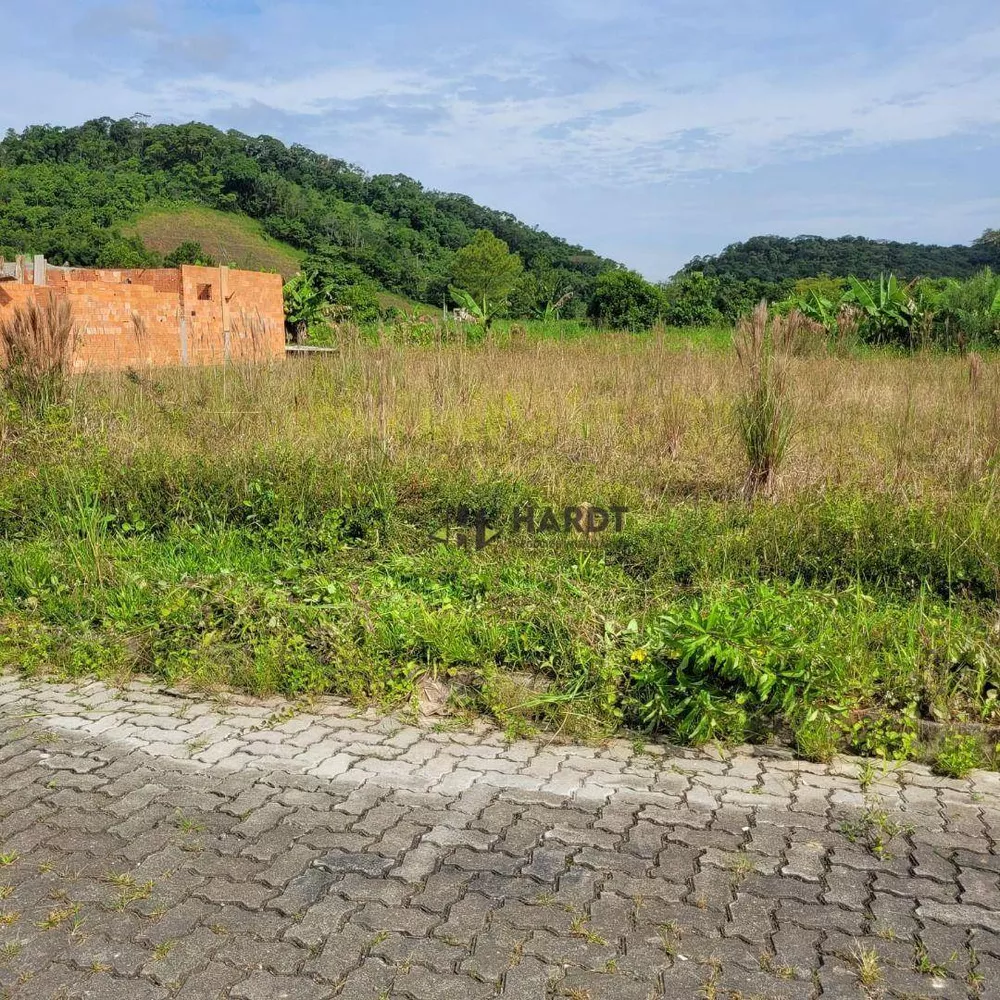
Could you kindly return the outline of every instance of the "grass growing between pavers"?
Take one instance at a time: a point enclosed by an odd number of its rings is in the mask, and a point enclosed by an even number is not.
[[[726,353],[659,338],[588,338],[571,342],[422,348],[353,344],[323,363],[91,377],[73,383],[70,403],[31,423],[9,410],[3,427],[0,493],[0,663],[30,673],[121,678],[139,672],[205,689],[233,686],[256,694],[329,692],[384,704],[412,704],[428,677],[447,682],[454,711],[489,714],[516,736],[539,726],[582,737],[633,727],[687,742],[791,739],[805,755],[822,760],[840,748],[891,758],[926,753],[916,738],[920,719],[991,724],[1000,720],[996,612],[1000,535],[993,468],[995,372],[970,387],[962,362],[947,357],[812,359],[796,362],[797,416],[790,456],[774,497],[745,503],[728,390],[733,361]],[[528,534],[509,530],[516,511],[583,504],[629,508],[622,532]],[[464,506],[508,529],[482,551],[462,549],[432,537]],[[991,762],[995,747],[985,736],[939,748],[946,773]]]

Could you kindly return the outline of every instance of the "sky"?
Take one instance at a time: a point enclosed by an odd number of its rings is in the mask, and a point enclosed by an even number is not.
[[[760,234],[858,235],[918,242],[966,243],[1000,222],[1000,7],[995,0],[683,0],[256,0],[30,0],[0,0],[1,130],[43,122],[71,126],[89,118],[143,113],[165,123],[198,120],[256,135],[266,133],[355,163],[371,173],[406,173],[430,188],[460,192],[637,269],[653,280],[668,277],[694,255],[717,253],[728,244]]]

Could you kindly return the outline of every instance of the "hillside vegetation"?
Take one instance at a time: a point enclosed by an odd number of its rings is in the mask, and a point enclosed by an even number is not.
[[[478,205],[469,197],[426,190],[419,182],[403,175],[368,175],[358,167],[267,136],[253,137],[200,124],[147,126],[139,120],[102,118],[71,129],[38,124],[0,140],[0,254],[42,253],[54,260],[89,266],[150,266],[159,257],[129,222],[163,202],[191,202],[257,220],[268,235],[294,248],[338,262],[346,274],[356,269],[388,291],[419,301],[440,304],[446,297],[453,254],[483,229],[501,238],[522,260],[526,271],[511,295],[515,308],[528,313],[538,303],[572,292],[573,309],[582,310],[596,276],[614,263],[516,220],[515,216]]]
[[[0,140],[0,254],[41,253],[56,261],[88,266],[154,266],[183,245],[191,258],[204,258],[276,270],[288,277],[304,258],[318,261],[309,271],[327,285],[372,284],[367,296],[395,294],[407,302],[462,304],[448,291],[455,278],[456,253],[486,231],[503,241],[524,266],[515,283],[492,305],[498,314],[516,317],[542,316],[559,302],[558,315],[579,319],[592,305],[599,275],[619,267],[614,262],[523,223],[510,214],[478,205],[467,196],[431,191],[405,175],[369,175],[356,166],[268,136],[253,137],[200,124],[148,125],[137,119],[100,118],[71,129],[38,124]],[[791,294],[795,281],[824,275],[873,279],[891,272],[903,281],[919,277],[967,279],[986,266],[1000,267],[1000,243],[990,230],[971,246],[924,246],[850,237],[839,238],[761,236],[728,247],[717,256],[694,258],[671,283],[663,319],[676,325],[733,320],[765,297],[776,302]],[[695,287],[684,280],[700,274],[711,282]]]

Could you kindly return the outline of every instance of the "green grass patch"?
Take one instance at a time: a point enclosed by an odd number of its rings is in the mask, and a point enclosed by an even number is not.
[[[69,442],[60,460],[12,466],[0,494],[0,664],[30,673],[126,677],[136,671],[207,690],[230,686],[259,695],[326,692],[391,705],[412,703],[423,676],[449,681],[454,709],[488,713],[515,734],[546,726],[584,737],[605,734],[626,726],[688,742],[786,739],[818,759],[842,747],[889,758],[911,755],[916,719],[997,722],[1000,661],[991,629],[999,539],[976,492],[947,507],[891,505],[847,491],[750,506],[731,502],[680,505],[640,518],[597,546],[577,537],[507,535],[480,553],[436,542],[431,532],[461,505],[485,510],[501,524],[525,502],[544,502],[544,492],[515,480],[477,481],[457,476],[422,481],[389,469],[367,483],[346,469],[264,452],[254,459],[168,462],[148,451],[124,466],[94,452],[74,454]],[[964,757],[953,749],[947,766],[956,771]]]
[[[197,242],[206,254],[218,263],[248,270],[272,271],[280,273],[286,280],[300,269],[303,253],[268,236],[259,222],[245,216],[196,205],[180,204],[150,208],[122,228],[124,235],[137,235],[147,248],[166,256],[184,242]]]

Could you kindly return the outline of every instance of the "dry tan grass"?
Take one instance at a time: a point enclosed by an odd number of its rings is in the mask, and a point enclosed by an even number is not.
[[[64,382],[71,369],[77,333],[70,301],[51,292],[38,298],[30,298],[0,322],[0,360],[5,388],[23,406],[38,408],[61,398]]]
[[[287,450],[323,461],[363,465],[387,461],[415,478],[457,468],[486,479],[512,476],[565,495],[600,496],[611,486],[645,507],[682,496],[735,496],[745,473],[741,449],[733,434],[733,404],[739,373],[734,355],[697,349],[666,335],[647,339],[613,336],[568,342],[526,342],[507,347],[344,345],[335,355],[254,367],[156,372],[154,390],[117,375],[89,376],[76,384],[76,420],[124,457],[152,446],[169,455],[231,456],[261,448]],[[827,484],[919,495],[944,495],[983,477],[1000,446],[1000,364],[980,358],[971,378],[969,360],[928,354],[911,357],[791,357],[785,362],[793,412],[791,445],[775,486],[779,496]]]

